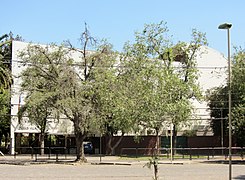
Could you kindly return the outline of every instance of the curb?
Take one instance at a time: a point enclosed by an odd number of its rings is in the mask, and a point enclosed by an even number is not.
[[[21,162],[9,161],[1,161],[0,164],[4,164],[13,165],[19,165],[26,166],[32,164],[29,162],[23,162],[19,161]]]
[[[184,163],[182,162],[158,162],[158,164],[163,164],[176,165],[184,165]]]
[[[123,165],[130,166],[133,164],[129,163],[120,163],[106,162],[100,162],[98,163],[90,163],[93,165]]]

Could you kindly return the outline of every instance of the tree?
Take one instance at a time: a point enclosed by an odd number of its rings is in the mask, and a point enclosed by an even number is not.
[[[177,131],[177,126],[187,121],[191,114],[192,108],[190,98],[194,97],[198,99],[200,98],[201,94],[197,81],[198,78],[196,64],[196,55],[201,45],[205,45],[206,41],[205,34],[199,32],[194,29],[192,33],[193,40],[188,44],[181,42],[174,45],[169,38],[166,23],[162,22],[158,24],[152,24],[146,25],[142,33],[137,33],[135,43],[133,44],[126,44],[125,49],[125,53],[127,57],[125,62],[126,72],[130,78],[126,80],[131,83],[132,88],[130,91],[134,93],[133,97],[135,98],[135,114],[137,114],[138,124],[148,129],[154,129],[157,136],[158,136],[163,126],[172,122],[174,125],[174,134],[176,137]],[[158,147],[158,143],[157,141],[156,147]]]
[[[5,146],[7,149],[7,144],[9,135],[10,127],[10,115],[9,117],[10,106],[9,102],[10,96],[9,90],[2,89],[0,92],[0,146],[2,141],[3,135],[5,138]]]
[[[62,46],[58,47],[54,45],[49,45],[45,47],[38,45],[29,45],[27,49],[20,53],[20,57],[23,61],[23,65],[28,67],[21,73],[22,84],[21,82],[21,93],[26,96],[25,100],[25,104],[19,109],[18,116],[20,121],[24,118],[28,117],[29,121],[37,127],[40,131],[40,135],[39,139],[41,151],[41,154],[44,154],[44,138],[47,131],[47,127],[49,123],[50,115],[52,118],[56,117],[55,103],[56,105],[58,95],[55,89],[59,84],[59,76],[66,68],[65,66],[69,60],[66,56],[68,52]]]
[[[44,141],[45,135],[48,129],[47,128],[49,123],[49,119],[52,114],[53,107],[52,104],[54,104],[53,97],[43,93],[44,92],[31,92],[29,96],[25,98],[25,105],[24,105],[19,109],[18,116],[20,122],[24,117],[28,117],[29,121],[37,127],[40,131],[39,144],[41,149],[40,150],[40,154],[43,155],[44,153],[44,147],[45,149]]]
[[[6,50],[9,40],[7,40],[8,36],[6,33],[5,35],[1,36],[0,39],[0,147],[1,145],[3,135],[5,135],[5,146],[7,145],[6,140],[8,136],[10,128],[9,124],[10,120],[10,116],[8,116],[9,112],[9,93],[8,88],[10,84],[11,80],[10,72],[8,67],[6,63],[4,62],[8,60],[7,59],[6,56],[9,55]]]
[[[181,66],[178,77],[182,80],[179,87],[183,87],[177,90],[180,94],[176,99],[178,102],[172,112],[176,115],[173,116],[173,144],[175,149],[177,142],[176,135],[177,137],[177,127],[182,123],[186,123],[191,115],[192,109],[192,105],[189,99],[193,98],[199,101],[201,100],[202,96],[198,82],[198,72],[196,59],[197,57],[198,51],[200,51],[200,46],[207,45],[207,41],[205,33],[200,32],[193,28],[192,33],[192,39],[190,43],[179,43],[172,48],[172,53],[173,61],[181,62],[180,63]],[[200,52],[201,54],[205,52]]]
[[[9,86],[11,82],[10,68],[9,68],[11,56],[11,51],[9,49],[11,42],[10,38],[9,40],[9,35],[6,34],[0,37],[0,83],[1,81],[0,89],[5,88],[9,87]],[[7,62],[8,60],[9,62],[9,63]]]
[[[16,37],[13,37],[13,34],[10,32],[9,34],[5,34],[1,36],[0,37],[0,146],[3,135],[5,136],[5,146],[7,146],[8,139],[10,130],[10,88],[12,81],[11,71],[12,45],[12,40],[21,40],[21,37],[17,35]]]
[[[0,84],[0,88],[9,88],[12,82],[11,71],[12,46],[12,42],[13,40],[17,40],[22,41],[22,40],[21,36],[17,35],[18,36],[14,37],[11,31],[9,34],[5,34],[1,36],[0,37]]]
[[[87,161],[84,155],[83,142],[88,135],[100,131],[97,129],[102,127],[101,123],[103,118],[99,118],[98,114],[106,114],[101,112],[102,109],[97,88],[98,89],[107,79],[102,79],[99,77],[105,77],[104,73],[108,70],[113,69],[109,62],[111,58],[115,57],[114,53],[111,49],[111,45],[105,42],[101,42],[101,44],[91,36],[87,26],[85,26],[85,30],[80,38],[82,47],[81,49],[75,49],[68,41],[68,48],[81,54],[81,58],[77,62],[77,67],[79,71],[74,72],[72,76],[70,72],[63,72],[66,73],[66,78],[69,73],[69,80],[64,81],[63,80],[59,87],[63,89],[59,96],[58,105],[64,114],[73,122],[74,126],[74,131],[76,139],[77,151],[77,157],[76,161],[85,162]],[[95,50],[94,52],[87,50],[88,47]],[[100,95],[107,95],[104,93],[100,93]]]
[[[87,162],[84,153],[83,142],[88,135],[98,132],[98,127],[101,127],[100,122],[98,119],[98,110],[101,109],[98,105],[98,97],[96,93],[97,84],[103,83],[103,81],[99,81],[95,78],[100,77],[95,73],[105,73],[99,71],[101,70],[112,69],[110,68],[104,68],[104,63],[114,54],[111,50],[111,46],[106,43],[97,44],[95,39],[90,34],[86,26],[85,30],[80,38],[82,47],[81,49],[74,48],[67,40],[67,47],[59,46],[48,46],[44,47],[38,46],[30,46],[26,51],[21,54],[21,58],[24,60],[25,64],[29,66],[22,77],[26,77],[21,86],[29,93],[27,97],[30,99],[29,103],[34,104],[34,107],[41,108],[42,112],[31,111],[34,115],[41,116],[42,122],[47,120],[45,116],[53,107],[73,122],[77,149],[77,157],[76,161],[83,162]],[[36,98],[42,96],[46,97],[37,101]],[[88,51],[88,47],[96,51]]]
[[[221,86],[219,87],[213,88],[208,96],[209,103],[208,105],[211,111],[210,113],[210,117],[212,117],[210,124],[213,131],[214,135],[219,136],[223,135],[221,131],[223,130],[223,132],[224,136],[228,136],[228,120],[227,122],[228,114],[228,91],[227,86]],[[220,126],[223,125],[223,127]]]
[[[236,48],[236,50],[235,54],[233,58],[232,75],[232,82],[231,87],[232,85],[232,89],[231,91],[233,95],[232,100],[233,101],[232,108],[233,106],[232,113],[232,124],[234,128],[234,132],[235,136],[237,139],[237,144],[243,147],[245,146],[245,95],[245,50],[241,48]]]
[[[233,132],[237,140],[237,145],[243,147],[245,146],[245,114],[245,104],[243,103],[239,104],[241,105],[237,105],[234,108],[232,112],[232,125],[234,128]]]
[[[231,111],[232,111],[231,117],[233,130],[232,131],[233,135],[237,138],[237,144],[240,146],[244,146],[244,140],[245,136],[244,131],[245,118],[244,120],[245,113],[244,109],[245,103],[244,104],[245,84],[245,56],[245,50],[241,48],[235,48],[235,52],[233,56],[232,62],[231,87],[232,99],[231,103],[232,103],[231,107],[232,107]],[[212,116],[211,126],[215,135],[220,135],[221,124],[219,120],[221,118],[224,122],[223,124],[224,134],[228,136],[228,112],[229,114],[228,107],[228,87],[229,86],[226,85],[213,89],[209,97],[208,96],[209,102],[209,106],[211,110],[211,118]]]
[[[135,118],[133,117],[134,113],[134,107],[132,99],[133,92],[130,92],[128,86],[128,78],[125,78],[121,68],[123,66],[120,62],[120,55],[116,53],[107,57],[105,63],[100,65],[103,68],[97,68],[96,76],[95,79],[99,82],[104,82],[102,83],[98,83],[95,85],[97,100],[98,114],[98,118],[102,122],[101,133],[105,134],[108,138],[107,145],[107,154],[114,155],[115,153],[115,149],[120,143],[123,138],[124,134],[134,131]],[[120,138],[114,143],[114,135],[120,135]],[[116,63],[116,58],[118,60]]]

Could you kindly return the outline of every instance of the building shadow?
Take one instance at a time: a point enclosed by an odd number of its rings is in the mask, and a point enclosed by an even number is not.
[[[238,176],[233,178],[233,179],[244,180],[245,179],[245,175],[240,175]]]

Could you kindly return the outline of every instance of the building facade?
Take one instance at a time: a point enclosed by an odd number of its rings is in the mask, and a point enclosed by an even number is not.
[[[28,118],[24,118],[23,121],[19,122],[17,116],[18,111],[21,105],[25,104],[25,95],[20,90],[21,79],[20,76],[21,72],[26,68],[23,64],[21,60],[18,55],[21,51],[23,51],[28,47],[29,43],[21,42],[17,41],[13,41],[12,48],[12,64],[13,84],[11,88],[12,95],[11,100],[11,154],[15,153],[16,138],[16,134],[40,133],[39,129],[34,125],[29,122]],[[209,47],[201,47],[201,48],[197,54],[197,67],[199,71],[199,77],[198,81],[202,89],[204,95],[209,90],[213,88],[221,85],[225,83],[227,75],[226,73],[227,65],[227,60],[222,54],[215,50]],[[194,108],[193,115],[191,120],[192,124],[191,128],[196,130],[199,135],[211,135],[210,123],[210,112],[207,105],[207,101],[200,102],[194,99],[190,101],[192,101]],[[72,122],[65,118],[60,118],[59,123],[54,119],[50,119],[47,129],[47,134],[60,134],[64,135],[73,134],[73,126]],[[79,58],[79,54],[73,53],[74,59]],[[183,127],[183,129],[187,129],[191,127]],[[170,127],[166,127],[167,130]]]

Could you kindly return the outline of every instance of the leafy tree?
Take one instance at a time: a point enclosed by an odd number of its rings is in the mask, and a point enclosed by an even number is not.
[[[4,88],[8,87],[11,81],[11,78],[9,70],[10,70],[9,65],[9,64],[5,62],[10,61],[11,52],[9,50],[9,46],[11,42],[12,41],[7,38],[10,37],[6,34],[0,37],[0,75],[1,89]]]
[[[231,117],[233,130],[233,134],[236,138],[239,146],[244,146],[244,140],[245,136],[244,131],[244,125],[245,121],[244,117],[245,113],[244,109],[244,105],[245,83],[245,50],[240,48],[235,48],[236,51],[233,56],[232,65],[231,84],[232,102],[231,100],[232,106],[232,112]],[[209,106],[211,110],[211,117],[213,117],[211,122],[211,126],[215,135],[220,135],[221,124],[218,119],[224,119],[224,134],[228,136],[228,112],[229,114],[228,107],[228,85],[215,88],[211,93],[209,97]]]
[[[239,104],[241,105],[235,105],[237,106],[233,108],[232,113],[232,125],[234,128],[233,132],[237,140],[237,145],[243,147],[245,146],[245,128],[245,104],[243,103]]]
[[[228,120],[227,122],[228,114],[228,91],[227,86],[222,86],[220,87],[213,88],[211,94],[208,96],[209,104],[208,104],[211,111],[210,116],[214,119],[212,119],[210,124],[213,130],[214,134],[214,135],[219,136],[221,135],[221,130],[223,130],[224,137],[228,135]],[[220,126],[223,125],[223,127]]]
[[[26,96],[25,100],[25,104],[19,110],[18,115],[20,122],[23,118],[28,117],[30,122],[35,125],[40,131],[40,135],[39,139],[41,150],[41,154],[44,154],[44,139],[46,131],[47,133],[50,116],[56,117],[55,105],[58,96],[55,88],[59,85],[59,77],[62,72],[66,69],[65,64],[70,59],[66,57],[68,52],[64,50],[64,47],[58,47],[54,45],[50,45],[45,47],[38,45],[29,45],[27,49],[20,53],[19,57],[20,56],[23,61],[23,65],[28,67],[21,73],[22,84],[21,82],[21,92]]]
[[[239,145],[243,147],[245,146],[245,128],[244,130],[245,124],[245,74],[245,50],[240,48],[236,48],[236,52],[233,58],[234,60],[232,68],[232,85],[231,83],[233,96],[232,99],[233,103],[232,108],[233,106],[232,113],[232,124],[234,127],[234,133],[236,137]]]
[[[119,61],[120,55],[116,53],[106,58],[105,64],[100,66],[103,68],[97,68],[96,77],[96,81],[104,83],[98,83],[95,86],[98,103],[98,119],[100,119],[102,123],[102,127],[100,128],[104,134],[108,137],[107,146],[107,154],[111,154],[111,155],[115,154],[115,149],[120,143],[125,133],[133,132],[135,120],[133,116],[134,114],[134,107],[132,99],[133,92],[130,92],[128,88],[128,78],[126,78],[122,72],[122,65]],[[114,135],[119,135],[121,134],[120,138],[113,144],[114,139]],[[116,63],[116,58],[118,60]]]
[[[92,133],[98,132],[98,128],[102,128],[103,118],[97,115],[101,114],[105,115],[107,113],[101,113],[102,108],[101,105],[101,100],[99,100],[99,95],[108,95],[105,93],[99,93],[98,88],[105,86],[100,84],[107,82],[105,81],[110,81],[110,77],[108,73],[106,74],[107,70],[112,68],[112,66],[109,62],[114,55],[113,51],[111,49],[111,45],[103,41],[100,45],[91,35],[86,26],[85,30],[80,38],[82,47],[81,49],[75,49],[68,41],[68,48],[81,54],[81,58],[77,63],[78,73],[77,71],[72,76],[70,72],[63,72],[66,73],[66,78],[69,73],[69,80],[63,81],[60,87],[62,90],[59,97],[58,104],[59,107],[62,111],[74,124],[74,132],[76,137],[77,153],[77,161],[86,162],[86,159],[84,155],[83,142],[88,135]],[[92,52],[87,49],[88,48],[96,50]],[[101,79],[101,77],[106,77],[107,75],[107,79]]]
[[[9,88],[12,81],[11,72],[10,73],[11,67],[12,49],[12,40],[18,40],[22,41],[22,39],[18,34],[15,38],[13,35],[11,31],[9,34],[5,34],[1,36],[0,37],[0,82],[1,82],[0,86],[1,90],[3,88]]]
[[[9,114],[10,106],[9,102],[10,96],[9,90],[2,89],[0,92],[0,145],[4,134],[5,140],[5,147],[7,147],[8,137],[9,137],[10,125],[10,118]]]
[[[18,117],[20,121],[26,116],[32,124],[35,124],[36,126],[40,131],[39,144],[40,142],[40,148],[41,155],[43,155],[45,146],[44,145],[44,141],[45,133],[47,132],[48,128],[49,119],[52,114],[52,104],[54,103],[53,98],[54,97],[50,97],[42,92],[32,92],[25,100],[25,105],[23,105],[20,109],[18,113]]]
[[[178,72],[178,77],[183,81],[177,86],[180,87],[176,90],[181,94],[176,98],[177,102],[175,106],[172,110],[172,113],[174,113],[173,120],[173,144],[176,148],[177,138],[176,140],[177,132],[177,127],[182,123],[186,124],[192,112],[192,105],[189,99],[193,98],[199,101],[202,99],[202,94],[199,87],[198,78],[198,72],[196,59],[198,53],[205,53],[203,52],[199,52],[202,45],[207,45],[207,41],[205,33],[200,32],[193,28],[191,38],[193,39],[188,43],[180,42],[172,48],[172,56],[173,60],[171,61],[176,61],[180,63],[180,69]]]
[[[129,78],[127,80],[133,88],[130,91],[134,93],[133,98],[135,98],[135,113],[138,120],[138,124],[149,129],[154,128],[157,136],[165,124],[172,122],[174,125],[174,134],[176,137],[177,131],[177,127],[182,123],[186,123],[191,114],[192,106],[189,100],[193,97],[200,99],[201,95],[197,81],[198,78],[196,64],[196,55],[201,45],[206,44],[205,34],[199,32],[194,29],[192,34],[193,40],[188,44],[180,42],[175,45],[172,43],[168,35],[168,29],[165,22],[161,22],[158,24],[152,24],[146,25],[142,33],[137,33],[135,43],[133,44],[127,44],[125,47],[125,54],[127,55],[125,68],[127,67],[125,71]]]
[[[8,116],[9,110],[9,93],[7,89],[5,88],[9,87],[10,81],[10,75],[8,65],[7,67],[5,61],[7,61],[6,58],[5,59],[7,53],[6,52],[5,47],[7,46],[8,42],[7,37],[9,36],[6,34],[0,37],[0,147],[1,145],[3,135],[5,135],[5,139],[7,139],[9,130],[9,125],[10,117]]]
[[[10,88],[12,81],[11,72],[11,68],[12,48],[12,40],[14,39],[19,40],[22,38],[19,36],[13,37],[13,34],[10,32],[9,34],[5,34],[1,36],[0,37],[0,146],[1,144],[1,140],[4,134],[5,138],[5,146],[7,146],[7,140],[9,136],[10,128]]]
[[[99,81],[95,78],[100,77],[95,73],[104,73],[100,70],[106,70],[104,63],[113,53],[109,44],[103,43],[101,45],[97,45],[95,39],[90,34],[86,26],[84,33],[81,35],[81,49],[74,48],[68,41],[67,43],[67,47],[48,46],[44,47],[38,46],[30,46],[21,56],[25,63],[29,66],[22,76],[25,77],[22,84],[23,89],[28,92],[27,97],[27,103],[30,103],[30,107],[35,107],[28,111],[29,115],[37,117],[41,116],[42,122],[47,120],[46,115],[53,111],[53,107],[64,115],[73,122],[77,149],[77,161],[86,162],[84,154],[83,142],[88,135],[96,132],[97,127],[101,127],[100,122],[98,119],[99,104],[96,87],[100,87],[97,84],[103,83],[103,81]],[[88,47],[97,51],[87,51]],[[41,110],[37,112],[35,108],[40,108]],[[72,59],[75,55],[77,59]],[[42,97],[42,95],[45,97],[37,99],[38,97]],[[32,118],[36,121],[38,119]],[[27,104],[27,110],[29,105]]]

